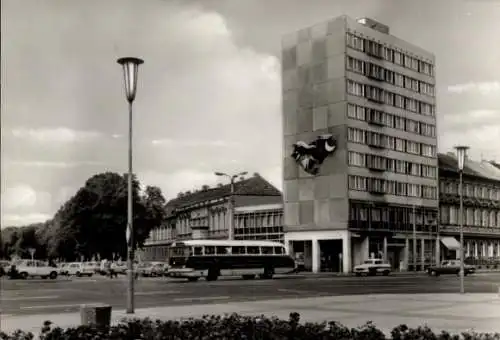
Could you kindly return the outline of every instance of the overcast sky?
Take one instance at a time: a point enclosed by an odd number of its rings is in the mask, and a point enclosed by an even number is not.
[[[107,170],[126,172],[127,105],[124,94],[122,71],[116,61],[119,56],[138,56],[146,60],[139,72],[138,92],[135,103],[135,169],[143,183],[161,186],[167,198],[173,197],[179,192],[217,183],[213,171],[257,171],[281,189],[280,39],[283,34],[344,14],[354,17],[368,16],[390,26],[393,34],[435,53],[437,60],[438,103],[440,150],[446,151],[457,142],[470,144],[474,158],[500,159],[500,45],[494,33],[500,31],[500,2],[495,0],[396,0],[392,1],[372,0],[208,0],[175,2],[170,0],[1,0],[2,92],[2,227],[46,220],[93,174]]]

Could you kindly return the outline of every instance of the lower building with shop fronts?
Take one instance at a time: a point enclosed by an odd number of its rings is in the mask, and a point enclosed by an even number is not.
[[[467,159],[463,174],[464,242],[464,255],[468,262],[480,266],[500,265],[500,168],[496,167],[494,163],[486,161],[477,162]],[[453,154],[444,154],[439,156],[440,164],[440,235],[447,249],[443,251],[443,258],[459,258],[458,246],[459,248],[460,220],[459,176],[456,159]]]
[[[141,259],[145,261],[163,261],[167,258],[167,247],[175,241],[194,239],[228,239],[228,231],[231,215],[229,208],[229,201],[231,197],[230,184],[210,188],[205,186],[200,190],[182,193],[176,198],[169,201],[166,205],[167,218],[164,225],[152,230],[140,255]],[[280,191],[258,174],[254,174],[254,176],[236,181],[234,191],[234,240],[260,240],[283,241],[283,212],[282,195]]]

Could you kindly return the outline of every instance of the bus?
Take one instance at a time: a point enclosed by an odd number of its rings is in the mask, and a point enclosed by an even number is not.
[[[168,256],[169,266],[168,275],[177,278],[186,278],[190,281],[196,281],[202,277],[209,281],[214,281],[223,276],[240,276],[244,279],[252,279],[258,276],[263,279],[272,279],[273,275],[291,273],[296,271],[296,264],[294,259],[288,255],[283,244],[278,242],[262,241],[228,240],[188,240],[174,243],[168,248]]]

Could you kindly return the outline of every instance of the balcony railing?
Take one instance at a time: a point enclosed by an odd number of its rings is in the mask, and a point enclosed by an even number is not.
[[[484,234],[493,235],[500,235],[500,228],[498,227],[490,227],[468,226],[464,226],[463,229],[464,233]],[[442,232],[459,233],[460,231],[460,226],[442,225],[440,227],[440,231]]]

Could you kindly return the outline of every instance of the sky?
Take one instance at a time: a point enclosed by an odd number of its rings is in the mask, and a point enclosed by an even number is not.
[[[126,172],[127,168],[127,103],[125,99],[122,70],[115,60],[123,56],[142,57],[146,62],[139,68],[137,96],[134,105],[134,169],[143,185],[159,185],[167,198],[174,198],[179,191],[191,190],[220,182],[213,171],[259,173],[281,189],[281,154],[282,150],[280,50],[281,38],[284,34],[345,14],[355,18],[370,17],[389,26],[392,33],[436,54],[439,148],[441,152],[449,151],[457,142],[470,145],[472,158],[500,159],[500,45],[492,32],[500,32],[500,0],[309,0],[162,0],[1,0],[1,26],[1,143],[1,226],[22,225],[46,220],[94,174],[106,171]]]

